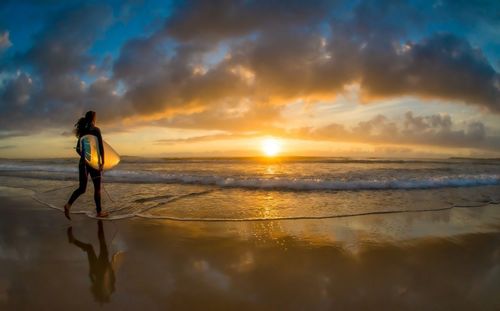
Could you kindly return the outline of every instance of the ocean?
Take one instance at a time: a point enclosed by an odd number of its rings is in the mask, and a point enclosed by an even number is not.
[[[137,217],[192,221],[252,221],[337,218],[371,214],[408,213],[454,209],[467,209],[500,203],[500,159],[406,159],[298,158],[199,158],[181,159],[124,157],[119,165],[113,170],[104,172],[102,198],[103,208],[109,211],[111,219]],[[73,191],[78,187],[78,159],[66,159],[0,160],[0,190],[28,194],[48,207],[61,209]],[[90,178],[87,190],[73,205],[72,212],[94,217],[93,187]]]

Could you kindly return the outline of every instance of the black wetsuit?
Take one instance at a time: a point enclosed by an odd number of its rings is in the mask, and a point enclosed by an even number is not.
[[[101,171],[93,168],[85,162],[85,154],[80,149],[80,138],[85,135],[95,135],[98,139],[99,148],[101,152],[102,158],[104,158],[104,150],[103,146],[102,137],[99,128],[95,127],[92,127],[84,130],[77,143],[76,150],[80,156],[79,167],[79,188],[74,191],[69,200],[69,204],[73,204],[76,199],[86,191],[88,176],[90,173],[94,186],[94,199],[97,213],[101,213]]]

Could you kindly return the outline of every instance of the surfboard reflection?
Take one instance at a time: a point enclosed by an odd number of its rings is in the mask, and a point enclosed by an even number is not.
[[[89,265],[89,275],[91,282],[91,287],[90,289],[96,301],[103,303],[110,301],[111,294],[115,291],[115,268],[114,270],[115,257],[110,261],[104,233],[103,224],[99,219],[98,224],[99,256],[97,256],[92,245],[93,244],[82,242],[75,238],[72,231],[72,227],[67,228],[67,234],[69,243],[74,245],[86,252]]]

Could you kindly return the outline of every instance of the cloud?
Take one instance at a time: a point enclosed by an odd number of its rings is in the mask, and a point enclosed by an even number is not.
[[[430,31],[444,15],[450,21],[455,17],[464,22],[474,16],[481,25],[497,25],[498,21],[492,13],[483,17],[477,9],[464,14],[463,9],[470,4],[442,1],[436,8],[433,1],[418,3],[395,1],[238,1],[190,1],[176,2],[173,11],[159,30],[151,34],[129,39],[121,48],[118,57],[101,61],[89,51],[113,22],[113,8],[107,5],[87,4],[62,8],[35,37],[33,46],[26,51],[18,53],[13,62],[23,70],[0,86],[0,108],[10,113],[0,116],[0,129],[33,129],[67,126],[88,109],[98,110],[100,121],[118,124],[124,120],[133,125],[151,124],[162,126],[243,132],[257,129],[279,132],[275,124],[282,120],[281,109],[297,99],[311,101],[330,99],[343,92],[346,86],[357,83],[364,101],[382,97],[416,96],[469,104],[494,113],[500,113],[500,77],[483,51],[450,27],[444,32]],[[388,120],[374,119],[358,125],[359,131],[377,129],[384,133],[392,126]],[[464,130],[462,140],[473,134],[481,135],[481,125],[472,126],[471,130]],[[412,127],[430,120],[407,120]],[[353,130],[343,128],[351,137],[355,137]],[[416,140],[413,134],[399,138]]]
[[[500,113],[500,76],[484,56],[480,50],[471,46],[468,42],[454,35],[448,34],[436,34],[431,37],[415,43],[409,42],[398,47],[376,46],[368,46],[362,53],[363,64],[362,83],[363,91],[370,95],[381,96],[414,95],[425,97],[433,97],[461,101],[466,103],[479,105],[496,113]]]
[[[285,104],[298,98],[320,99],[332,97],[343,91],[346,85],[359,82],[364,100],[379,97],[413,96],[449,100],[478,106],[496,113],[500,112],[499,75],[479,48],[474,47],[465,39],[450,33],[436,33],[418,40],[403,40],[408,33],[425,25],[425,18],[417,8],[407,3],[362,1],[355,7],[351,18],[340,18],[332,12],[332,3],[314,2],[300,15],[302,2],[279,2],[239,1],[231,2],[217,1],[213,7],[202,1],[189,1],[177,7],[163,29],[149,37],[131,40],[122,49],[121,54],[114,67],[114,78],[125,82],[128,91],[124,96],[132,105],[137,114],[169,118],[186,110],[195,111],[216,108],[220,102],[233,102],[238,106],[238,98],[271,104]],[[205,56],[223,45],[227,46],[224,58],[214,65],[207,66],[203,61]],[[326,32],[325,25],[330,25]]]
[[[81,6],[68,8],[61,11],[53,17],[44,30],[36,35],[36,42],[27,52],[19,56],[23,61],[34,66],[37,71],[43,75],[46,79],[52,76],[59,76],[65,74],[80,73],[84,72],[91,63],[92,59],[87,52],[101,33],[110,24],[112,16],[111,8],[105,5],[83,5]]]
[[[393,121],[382,115],[378,115],[367,121],[363,121],[351,128],[335,123],[316,128],[305,128],[292,130],[289,135],[306,139],[345,142],[354,142],[374,144],[417,145],[423,145],[441,147],[464,148],[473,148],[500,151],[500,137],[489,133],[487,127],[480,121],[454,123],[450,115],[440,115],[416,116],[411,112],[406,112],[401,122]]]
[[[3,112],[0,116],[1,124],[0,130],[4,130],[8,129],[13,130],[27,128],[20,122],[29,122],[30,118],[25,113],[26,110],[31,110],[30,99],[33,86],[33,82],[30,76],[24,73],[19,73],[15,78],[8,80],[0,94],[0,107]]]
[[[58,127],[62,124],[72,124],[77,117],[91,107],[97,108],[93,100],[98,88],[102,100],[110,98],[103,96],[102,87],[97,87],[102,84],[99,79],[89,87],[84,83],[83,76],[87,69],[95,60],[87,53],[101,33],[110,23],[112,16],[112,10],[107,5],[82,5],[62,9],[49,20],[46,27],[39,32],[34,38],[34,44],[27,51],[18,53],[14,56],[13,64],[19,68],[13,78],[4,82],[0,90],[0,109],[9,113],[3,113],[0,117],[1,124],[0,129],[8,130],[17,129],[28,129],[36,131],[43,127],[48,128]],[[114,101],[104,102],[99,100],[99,106],[110,108]]]
[[[236,0],[198,1],[182,1],[175,8],[171,18],[165,24],[164,32],[168,35],[181,41],[196,40],[207,41],[215,41],[247,35],[254,32],[266,31],[270,29],[285,29],[289,27],[307,26],[311,24],[315,24],[324,19],[335,7],[335,2],[321,0],[306,2],[300,0],[280,1],[254,1]]]

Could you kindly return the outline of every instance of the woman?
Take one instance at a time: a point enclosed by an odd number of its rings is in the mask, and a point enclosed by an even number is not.
[[[74,132],[78,140],[76,148],[77,153],[80,155],[79,168],[79,188],[74,191],[69,200],[64,207],[64,213],[67,218],[71,220],[69,213],[71,207],[75,200],[86,191],[88,176],[90,173],[94,186],[94,197],[97,213],[97,217],[107,217],[108,213],[101,211],[101,197],[100,193],[101,183],[101,174],[104,163],[104,151],[102,137],[100,131],[100,129],[95,126],[96,118],[96,113],[93,111],[88,111],[85,115],[85,117],[79,119],[75,126]],[[80,138],[85,135],[93,135],[97,137],[100,151],[101,151],[101,156],[99,160],[99,170],[93,168],[85,161],[85,151],[80,149]]]

